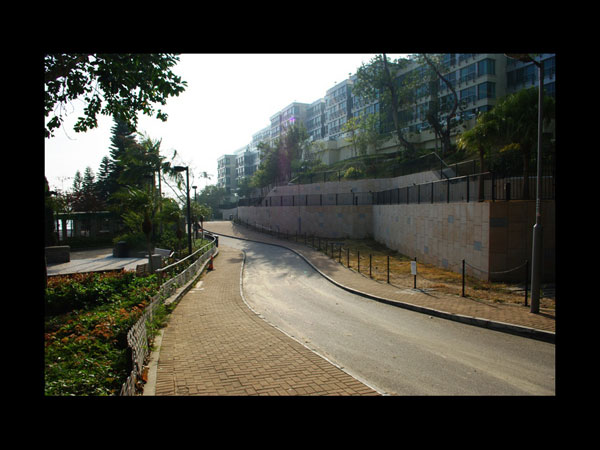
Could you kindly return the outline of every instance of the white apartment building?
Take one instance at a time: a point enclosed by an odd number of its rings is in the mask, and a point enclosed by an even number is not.
[[[292,123],[303,123],[308,131],[310,142],[319,143],[320,158],[328,164],[351,157],[342,127],[349,118],[379,112],[379,101],[367,101],[352,94],[352,88],[357,76],[352,76],[327,90],[324,97],[309,103],[294,102],[269,118],[270,124],[252,136],[248,151],[256,153],[258,143],[262,141],[270,144],[280,137]],[[462,119],[461,128],[455,128],[453,139],[461,132],[474,126],[476,114],[490,110],[502,96],[539,84],[537,66],[533,62],[526,63],[509,58],[503,54],[483,53],[443,54],[443,62],[447,69],[443,73],[454,89],[459,101],[456,119]],[[437,149],[439,144],[426,118],[430,99],[426,85],[416,90],[416,101],[408,108],[400,112],[403,123],[402,131],[408,139],[422,149]],[[540,54],[535,58],[544,65],[544,90],[549,95],[555,95],[555,80],[556,66],[554,54]],[[233,180],[227,184],[227,166],[236,174],[246,172],[246,158],[235,169],[225,163],[223,159],[234,155],[223,155],[219,160],[219,186],[223,170],[223,187],[235,186]],[[439,80],[437,94],[443,102],[453,101],[452,92],[444,82]],[[396,74],[399,81],[410,72],[416,71],[417,75],[424,74],[424,67],[414,62]],[[398,146],[390,141],[378,151],[396,151]],[[257,167],[260,159],[257,155],[254,160]],[[390,124],[382,124],[386,129],[390,129]]]

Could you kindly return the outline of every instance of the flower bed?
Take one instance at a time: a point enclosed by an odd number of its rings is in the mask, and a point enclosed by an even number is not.
[[[79,274],[49,278],[46,291],[45,342],[45,395],[118,395],[121,387],[130,373],[132,364],[130,350],[127,343],[127,332],[142,314],[150,298],[159,291],[155,275],[139,277],[133,272],[122,272]]]

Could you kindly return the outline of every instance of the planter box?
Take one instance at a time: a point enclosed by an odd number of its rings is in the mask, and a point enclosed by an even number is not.
[[[64,246],[57,246],[45,247],[45,252],[46,260],[47,264],[53,264],[70,262],[70,246],[66,245]]]

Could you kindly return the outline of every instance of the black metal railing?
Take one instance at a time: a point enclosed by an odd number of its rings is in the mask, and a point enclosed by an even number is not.
[[[310,194],[271,196],[262,198],[240,199],[238,206],[260,206],[264,207],[305,206],[381,205],[400,204],[439,203],[488,201],[531,200],[536,199],[536,176],[529,176],[527,184],[522,176],[504,177],[498,177],[493,173],[487,172],[473,175],[468,175],[407,186],[376,192],[350,192],[326,194]],[[541,200],[555,199],[555,181],[553,175],[546,175],[542,177]]]

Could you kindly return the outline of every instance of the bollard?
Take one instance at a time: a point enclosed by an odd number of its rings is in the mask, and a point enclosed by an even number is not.
[[[528,293],[529,273],[529,262],[527,259],[526,261],[525,268],[526,266],[525,275],[525,306],[528,306],[527,299],[528,301]]]
[[[465,297],[465,261],[463,258],[462,263],[462,297]]]
[[[387,281],[388,285],[390,283],[389,278],[389,270],[390,266],[389,259],[389,255],[387,255]]]
[[[415,265],[414,282],[414,289],[416,289],[417,288],[416,283],[417,276],[416,273],[416,267],[417,257],[414,258]]]

